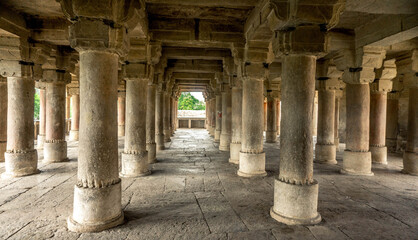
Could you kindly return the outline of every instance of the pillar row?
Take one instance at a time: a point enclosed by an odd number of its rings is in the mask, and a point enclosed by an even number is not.
[[[220,139],[219,150],[224,151],[229,151],[230,149],[231,137],[232,132],[231,131],[232,123],[231,119],[232,115],[232,106],[231,91],[229,85],[225,85],[224,87],[224,91],[222,93],[222,126]]]
[[[241,142],[242,120],[242,81],[237,79],[238,84],[233,86],[231,95],[232,99],[232,137],[230,147],[230,156],[229,161],[230,163],[239,164],[239,158],[241,147]]]

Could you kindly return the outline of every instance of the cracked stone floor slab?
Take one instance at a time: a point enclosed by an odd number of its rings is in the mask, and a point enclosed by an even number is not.
[[[418,239],[418,177],[401,174],[402,160],[401,155],[389,155],[387,166],[373,165],[374,177],[347,176],[339,174],[342,162],[342,152],[337,154],[338,165],[331,166],[318,164],[314,164],[314,175],[319,183],[319,196],[318,209],[323,219],[320,224],[313,226],[287,226],[273,220],[269,215],[269,210],[273,203],[273,181],[278,172],[280,150],[278,144],[265,144],[268,176],[263,178],[249,179],[236,176],[237,166],[228,163],[229,152],[221,152],[205,130],[178,129],[170,144],[166,144],[167,150],[157,153],[158,163],[152,165],[153,175],[136,179],[122,178],[122,203],[127,220],[125,225],[98,233],[81,234],[69,232],[66,227],[66,219],[71,214],[77,165],[77,142],[68,142],[69,162],[46,164],[42,164],[43,152],[39,151],[39,163],[41,174],[9,180],[0,180],[0,239],[203,239],[398,239]],[[119,151],[123,150],[123,138],[119,138]],[[4,172],[4,163],[0,163],[0,172]]]

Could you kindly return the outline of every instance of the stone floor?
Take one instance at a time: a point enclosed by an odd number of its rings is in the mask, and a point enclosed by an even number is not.
[[[315,165],[315,177],[320,184],[318,209],[324,219],[320,224],[313,226],[287,226],[274,221],[269,215],[269,210],[273,203],[273,176],[277,175],[279,151],[277,144],[266,144],[268,177],[253,179],[240,178],[236,176],[237,167],[228,163],[228,153],[219,151],[205,130],[191,130],[179,129],[165,151],[158,154],[158,162],[152,166],[153,174],[143,178],[122,180],[123,192],[122,202],[126,217],[127,223],[119,227],[99,233],[81,234],[68,232],[66,228],[66,219],[71,213],[72,207],[73,187],[76,177],[77,142],[69,142],[69,162],[44,165],[40,162],[41,174],[10,180],[0,180],[0,239],[134,239],[266,239],[418,239],[418,178],[400,173],[402,162],[401,156],[390,155],[388,166],[373,166],[374,177],[357,177],[338,174],[341,163],[341,153],[337,154],[339,162],[337,166]],[[4,163],[0,163],[0,172],[4,172]],[[123,138],[119,142],[120,152],[123,147]],[[42,150],[38,158],[43,159]]]

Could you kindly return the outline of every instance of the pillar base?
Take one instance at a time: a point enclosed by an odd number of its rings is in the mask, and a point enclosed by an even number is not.
[[[147,143],[147,148],[146,146],[148,153],[148,163],[151,164],[156,162],[156,143],[154,142],[152,143]]]
[[[404,169],[403,167],[402,173],[418,176],[418,153],[410,152],[405,151],[403,157],[403,163]]]
[[[220,142],[219,149],[221,151],[230,151],[231,135],[229,134],[221,134],[220,138]]]
[[[74,204],[73,215],[68,218],[67,222],[69,230],[75,232],[98,232],[120,225],[124,222],[124,217],[121,205],[121,181],[117,183],[103,188],[85,188],[75,185],[74,198]]]
[[[125,125],[118,125],[118,136],[120,137],[125,136]]]
[[[37,168],[38,158],[36,149],[31,151],[20,153],[4,152],[5,160],[5,167],[6,171],[1,176],[1,178],[5,179],[30,175],[36,174],[40,172]]]
[[[151,171],[149,170],[148,157],[148,152],[146,151],[144,152],[137,153],[135,154],[131,154],[123,152],[122,155],[121,159],[122,165],[122,169],[120,175],[122,177],[139,177],[146,176],[151,174]]]
[[[248,153],[240,152],[239,167],[237,174],[242,177],[262,177],[267,175],[267,173],[265,170],[265,152],[259,153]]]
[[[215,134],[214,141],[215,143],[219,143],[220,142],[221,130],[215,130]]]
[[[69,139],[69,140],[74,141],[78,141],[79,139],[79,130],[70,130]]]
[[[235,164],[239,164],[239,159],[241,147],[241,143],[231,143],[230,146],[230,155],[229,162]]]
[[[387,147],[381,147],[369,146],[370,150],[372,159],[372,163],[383,164],[387,164]]]
[[[343,169],[342,167],[341,172],[342,174],[353,175],[371,176],[375,175],[371,171],[371,152],[354,152],[346,150],[344,151],[343,160]]]
[[[314,180],[314,183],[310,185],[300,185],[283,182],[275,178],[274,193],[274,206],[271,208],[270,213],[271,217],[277,221],[281,222],[288,225],[311,225],[321,223],[321,215],[317,212],[318,194],[318,182]]]
[[[48,142],[48,141],[44,143],[44,158],[43,162],[48,163],[59,162],[63,162],[68,161],[67,154],[67,143],[66,141],[52,142]]]
[[[277,131],[266,131],[266,143],[276,143],[277,141]]]
[[[4,154],[6,151],[7,146],[7,142],[0,142],[0,162],[4,162],[5,161],[5,157]]]
[[[315,149],[315,157],[314,162],[324,164],[337,164],[336,157],[336,151],[335,146],[334,144],[330,145],[328,145],[316,144]]]
[[[45,139],[45,135],[38,135],[37,138],[37,149],[42,149],[44,146]]]

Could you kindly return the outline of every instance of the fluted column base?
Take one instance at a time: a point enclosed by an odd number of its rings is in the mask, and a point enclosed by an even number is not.
[[[239,159],[241,147],[241,143],[240,142],[238,143],[231,143],[230,146],[230,155],[229,162],[235,164],[239,164]]]
[[[277,131],[266,131],[266,142],[269,143],[276,143],[277,141]]]
[[[7,150],[4,154],[5,158],[5,167],[6,171],[0,176],[4,179],[19,177],[36,174],[40,172],[37,168],[38,159],[37,150],[30,150],[32,151],[14,153],[16,152],[7,152]]]
[[[48,140],[44,143],[44,158],[43,162],[48,163],[59,162],[63,162],[68,161],[67,152],[67,141],[49,142],[48,141]]]
[[[337,164],[336,157],[336,151],[335,146],[334,144],[330,145],[328,145],[316,144],[315,149],[315,157],[314,162],[324,164]]]
[[[45,140],[45,135],[38,135],[37,138],[37,149],[43,149]]]
[[[418,176],[418,154],[413,152],[409,152],[405,151],[403,157],[403,167],[404,167],[402,171],[403,173],[412,175],[417,176]]]
[[[383,147],[369,146],[370,150],[372,159],[372,163],[383,164],[387,164],[387,147]]]
[[[70,130],[69,139],[69,140],[74,141],[78,141],[79,139],[79,130]]]
[[[109,186],[101,187],[97,186],[93,187],[85,187],[76,185],[74,193],[74,204],[73,215],[68,218],[67,222],[69,230],[75,232],[98,232],[120,225],[124,223],[124,215],[121,206],[121,182],[119,178],[119,183],[113,183]]]
[[[267,174],[265,170],[265,152],[259,153],[248,153],[240,152],[239,167],[237,174],[242,177],[262,177],[267,175]]]
[[[372,176],[374,175],[372,171],[371,170],[372,163],[371,158],[371,152],[354,152],[345,150],[344,152],[343,159],[343,169],[342,167],[341,172],[342,174],[353,175]]]
[[[151,171],[149,169],[148,157],[148,153],[146,150],[145,152],[141,152],[133,154],[123,152],[121,158],[122,166],[120,174],[121,177],[139,177],[146,176],[151,174]]]
[[[148,153],[148,160],[149,164],[155,163],[156,161],[156,143],[154,142],[150,143],[147,143],[147,148],[146,146]]]
[[[221,134],[220,138],[220,142],[219,149],[221,151],[230,151],[231,135],[232,134]]]
[[[271,217],[277,221],[281,222],[288,225],[311,225],[321,223],[321,215],[317,212],[318,194],[318,185],[317,181],[308,185],[302,185],[284,182],[278,179],[275,179],[274,188],[274,204],[270,211]]]

